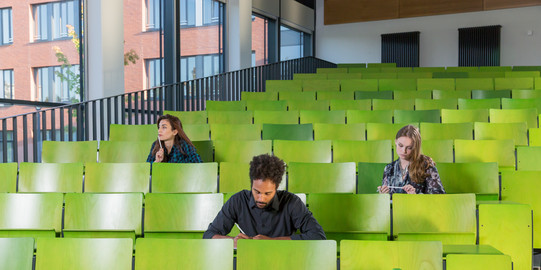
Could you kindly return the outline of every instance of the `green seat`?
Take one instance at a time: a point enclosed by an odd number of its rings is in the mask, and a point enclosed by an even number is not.
[[[0,238],[0,269],[7,269],[32,270],[32,266],[34,246],[34,239],[28,238]]]
[[[169,114],[178,117],[183,125],[190,124],[206,124],[207,122],[207,111],[172,111],[164,110],[163,115]],[[155,129],[155,133],[157,132]]]
[[[341,80],[341,91],[345,92],[346,91],[378,91],[378,80],[376,79],[361,79],[355,80],[351,79],[353,80]]]
[[[183,130],[190,140],[195,141],[202,141],[209,140],[210,138],[210,125],[208,124],[185,124],[187,125],[183,125]]]
[[[522,89],[526,90],[529,89],[534,89],[534,80],[533,76],[528,78],[494,78],[495,86],[495,90],[499,90]]]
[[[390,269],[427,269],[442,270],[442,243],[438,241],[372,241],[350,240],[341,241],[340,270],[367,269],[375,269],[379,270]]]
[[[541,98],[520,99],[516,99],[502,98],[501,103],[502,101],[502,109],[530,109],[534,108],[538,110],[539,111],[541,111]],[[526,90],[529,91],[538,91],[536,90]]]
[[[317,100],[354,100],[354,92],[350,91],[341,92],[333,91],[318,91],[316,92]]]
[[[488,71],[482,70],[484,71],[474,72],[469,72],[469,77],[472,78],[491,78],[489,79],[498,78],[502,78],[505,76],[505,72],[503,71]]]
[[[381,72],[381,68],[379,67],[373,67],[369,68],[363,67],[350,67],[349,69],[348,67],[348,72],[351,73],[379,73]]]
[[[384,100],[382,99],[392,100],[393,98],[393,91],[355,91],[355,100],[374,99],[379,99]]]
[[[277,101],[278,99],[278,92],[273,92],[268,90],[267,92],[247,92],[245,91],[241,92],[241,100],[252,101]],[[247,107],[249,107],[249,102],[247,102]],[[254,110],[252,109],[247,109],[250,110]]]
[[[453,140],[424,140],[423,138],[422,145],[422,153],[432,158],[436,163],[441,162],[453,162],[454,158],[453,157]],[[398,159],[398,156],[396,156],[396,152],[393,152],[393,159]]]
[[[479,207],[479,245],[489,245],[501,251],[502,253],[510,256],[513,263],[513,269],[532,269],[532,212],[530,206],[522,204],[481,204]]]
[[[384,73],[412,73],[413,71],[414,70],[410,67],[383,67],[382,69],[381,67],[381,72]]]
[[[109,193],[139,192],[145,194],[149,192],[149,187],[150,163],[88,163],[85,168],[85,179],[84,192]]]
[[[467,123],[420,123],[420,130],[421,136],[423,140],[452,140],[456,139],[473,140],[473,123],[465,122]]]
[[[330,101],[328,100],[288,100],[288,110],[318,110],[329,111],[330,103]]]
[[[394,124],[382,123],[367,123],[367,140],[391,140],[393,145],[395,140],[397,132],[408,123],[398,123]],[[413,123],[414,126],[420,126],[416,123]]]
[[[396,67],[396,63],[367,63],[367,69],[376,68],[380,68],[378,69],[385,68],[394,68]]]
[[[312,124],[263,124],[262,132],[262,136],[263,140],[313,140],[313,128]]]
[[[417,90],[417,79],[413,78],[411,79],[380,79],[379,82],[379,91],[408,91]]]
[[[333,80],[343,80],[356,79],[360,79],[362,78],[362,74],[360,73],[329,73],[331,74],[327,74],[327,78]]]
[[[333,162],[359,162],[382,163],[390,163],[392,158],[392,152],[391,141],[387,140],[354,141],[348,141],[338,140],[333,142]]]
[[[63,194],[59,193],[23,194],[9,193],[0,193],[0,237],[49,237],[53,238],[61,233],[62,225]]]
[[[142,270],[165,269],[199,269],[204,270],[209,269],[216,269],[233,270],[233,240],[229,239],[150,239],[140,238],[136,240],[137,252],[135,258],[135,269]]]
[[[480,99],[463,99],[459,98],[458,101],[458,106],[459,110],[470,109],[500,109],[501,107],[501,100],[500,98]]]
[[[145,218],[144,222],[145,238],[173,238],[196,239],[201,239],[203,234],[214,219],[222,207],[223,203],[223,194],[218,193],[214,194],[148,194],[145,199]]]
[[[249,174],[250,164],[247,162],[222,162],[219,169],[220,171],[219,176],[219,193],[235,193],[244,190],[251,190],[251,180]],[[286,184],[286,177],[284,172],[283,180],[277,190],[285,190],[287,185]]]
[[[288,111],[263,111],[256,110],[254,113],[254,124],[299,124],[299,112],[294,110]]]
[[[456,67],[446,67],[446,72],[474,72],[479,70],[479,67],[475,66],[458,66]]]
[[[356,164],[352,162],[342,163],[306,163],[288,162],[288,191],[295,193],[304,193],[308,194],[315,193],[355,193],[356,179]]]
[[[499,183],[498,164],[494,162],[450,163],[444,163],[442,162],[437,164],[437,169],[440,176],[440,179],[447,193],[451,194],[458,193],[475,193],[477,196],[477,200],[499,200]]]
[[[18,164],[16,163],[0,163],[0,175],[2,175],[2,179],[0,182],[0,193],[2,193],[7,192],[12,193],[16,192],[17,188],[17,180]]]
[[[500,90],[496,91],[492,90],[472,90],[472,99],[485,99],[504,98],[510,98],[511,96],[511,91],[509,90]]]
[[[510,66],[480,66],[479,69],[479,71],[484,72],[492,72],[496,71],[500,72],[511,71],[512,69],[512,67]]]
[[[415,101],[414,99],[394,100],[378,99],[374,99],[372,100],[373,106],[373,110],[414,110]]]
[[[302,81],[298,80],[266,80],[266,91],[269,92],[281,92],[279,91],[301,92],[302,90]]]
[[[99,156],[98,161],[104,163],[139,163],[146,162],[148,156],[151,150],[152,141],[129,142],[111,141],[100,141],[99,152]]]
[[[109,141],[148,141],[155,140],[158,134],[158,130],[156,124],[140,125],[129,125],[115,124],[111,124],[109,132]]]
[[[449,90],[454,91],[455,89],[455,79],[451,78],[443,78],[441,79],[418,79],[417,82],[417,90]]]
[[[336,242],[328,240],[296,241],[282,241],[278,240],[256,241],[243,239],[238,241],[237,246],[237,269],[242,270],[261,269],[259,270],[274,269],[311,269],[332,270],[336,269],[337,265],[336,255],[337,251]]]
[[[152,167],[152,193],[213,193],[217,192],[217,181],[218,163],[189,163],[183,164],[161,163],[154,163]]]
[[[340,91],[340,81],[338,80],[329,80],[326,78],[322,79],[306,80],[303,81],[303,91]]]
[[[343,73],[347,73],[348,71],[349,70],[345,67],[341,67],[343,68],[317,68],[316,73],[319,74],[326,74]]]
[[[476,231],[477,227],[476,216],[476,203],[474,194],[393,194],[393,233],[396,240],[404,241],[442,241],[442,245],[472,245],[476,244]],[[426,211],[429,205],[430,211]]]
[[[541,66],[513,66],[513,71],[541,71]]]
[[[278,140],[273,141],[274,149],[274,155],[280,158],[287,163],[294,162],[324,163],[330,163],[332,159],[331,148],[331,141],[326,140],[312,141],[296,141]]]
[[[474,125],[474,135],[476,140],[514,140],[515,145],[519,146],[528,145],[528,139],[527,134],[528,128],[526,122],[518,123],[487,123],[475,122]]]
[[[206,111],[245,111],[246,109],[246,101],[243,100],[239,101],[221,101],[207,100],[206,103]]]
[[[536,99],[541,98],[541,91],[533,90],[525,90],[513,89],[512,92],[512,98],[515,99]]]
[[[338,110],[371,110],[371,100],[367,99],[363,99],[365,100],[330,100],[330,109],[331,111]]]
[[[193,144],[196,149],[196,151],[200,156],[203,162],[213,162],[214,160],[214,146],[212,141],[210,140],[205,140],[201,141],[192,141]]]
[[[454,110],[442,109],[441,112],[442,123],[461,123],[482,122],[488,122],[488,109],[466,109]]]
[[[505,270],[511,270],[512,266],[511,257],[507,255],[498,255],[490,254],[492,255],[480,254],[449,254],[446,258],[446,269],[451,270],[473,270],[482,269]]]
[[[358,124],[331,124],[317,123],[313,125],[314,131],[314,140],[365,140],[365,124],[360,123]]]
[[[515,150],[515,145],[513,140],[455,140],[455,162],[459,163],[490,162],[498,162],[499,169],[515,169],[515,158],[514,154]]]
[[[375,111],[365,110],[349,110],[346,112],[347,120],[347,124],[358,123],[384,123],[391,124],[393,120],[393,110],[379,110]]]
[[[346,111],[326,111],[300,110],[300,124],[315,123],[340,124],[345,124],[346,115]]]
[[[436,123],[440,123],[440,110],[436,109],[437,110],[415,110],[417,111],[409,110],[394,110],[394,123],[406,123],[421,122]]]
[[[139,193],[105,194],[79,193],[69,193],[65,195],[65,211],[63,235],[69,238],[130,238],[134,240],[136,236],[141,236],[141,231],[143,198],[143,194]]]
[[[494,90],[494,79],[492,78],[457,78],[456,81],[456,89],[457,91],[464,90]]]
[[[44,270],[55,269],[72,269],[89,270],[93,269],[110,270],[128,270],[132,269],[133,240],[129,239],[71,239],[61,238],[53,239],[43,238],[37,240],[36,265],[36,269]]]
[[[445,72],[445,67],[413,67],[413,72]]]
[[[253,111],[208,111],[208,123],[211,124],[252,124],[253,120]]]
[[[395,100],[412,99],[431,99],[432,97],[432,91],[430,90],[419,90],[421,91],[413,90],[395,90],[393,95]]]
[[[541,78],[535,78],[534,81],[534,89],[537,90],[541,90]]]
[[[397,79],[413,79],[428,78],[432,78],[432,72],[413,72],[409,73],[398,73],[397,75]]]
[[[54,141],[43,141],[42,146],[42,150],[41,154],[42,158],[42,162],[47,163],[66,163],[83,162],[81,163],[96,162],[97,158],[98,141],[76,141],[72,142],[64,141],[60,142]],[[158,136],[157,135],[157,129],[154,125],[154,135]]]
[[[517,148],[517,170],[522,171],[540,171],[541,169],[538,162],[541,157],[541,147],[537,146],[521,146]]]
[[[281,100],[280,101],[276,100],[269,101],[265,100],[250,100],[246,101],[248,111],[262,110],[263,111],[287,111],[287,101]],[[268,92],[271,93],[273,92]]]
[[[438,109],[436,110],[445,109],[457,109],[458,105],[458,101],[457,98],[449,98],[445,99],[415,99],[415,109],[418,110],[433,110]]]
[[[322,74],[304,73],[294,73],[293,76],[293,80],[301,80],[299,81],[308,80],[326,80],[327,78],[327,74]]]
[[[262,124],[210,124],[210,130],[211,140],[260,140],[261,136]]]
[[[538,128],[538,111],[534,107],[530,109],[504,109],[500,110],[496,109],[489,109],[490,123],[509,123],[526,122],[528,128]]]
[[[339,242],[343,239],[354,240],[379,240],[386,241],[390,235],[390,196],[387,194],[309,194],[308,201],[309,208],[315,218],[322,227],[325,232],[327,239]]]
[[[338,63],[337,66],[339,68],[348,68],[348,73],[349,71],[350,73],[349,68],[366,68],[366,63]]]
[[[18,186],[18,192],[59,192],[63,193],[74,192],[82,192],[83,178],[83,163],[32,163],[22,162],[20,166]]]
[[[258,141],[214,141],[215,149],[215,161],[219,163],[224,161],[233,162],[250,162],[254,156],[264,154],[268,154],[272,153],[272,141],[268,140],[262,140]]]
[[[358,176],[357,194],[370,194],[377,193],[377,187],[381,186],[383,177],[384,168],[386,167],[387,163],[375,163],[361,162],[357,164]]]
[[[371,72],[367,73],[362,74],[362,78],[367,79],[397,79],[397,73],[380,73]]]
[[[516,78],[533,77],[540,77],[540,71],[506,71],[505,73],[505,77],[508,78]]]
[[[470,99],[471,97],[471,90],[458,90],[454,91],[440,90],[433,90],[432,93],[433,99],[459,99],[457,98]]]
[[[541,128],[531,128],[528,130],[529,138],[529,146],[541,146]]]

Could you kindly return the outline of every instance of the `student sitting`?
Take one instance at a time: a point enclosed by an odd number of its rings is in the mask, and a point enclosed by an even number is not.
[[[194,146],[183,130],[181,121],[178,117],[167,114],[159,117],[157,122],[158,130],[158,139],[152,144],[150,153],[147,159],[147,162],[187,163],[201,163],[202,161]]]

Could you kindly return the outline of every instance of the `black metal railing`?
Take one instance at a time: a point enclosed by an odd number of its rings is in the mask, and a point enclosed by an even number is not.
[[[317,68],[328,67],[336,67],[336,64],[312,57],[305,57],[221,74],[212,76],[115,96],[73,104],[44,109],[33,112],[0,119],[0,162],[41,162],[41,143],[46,140],[61,141],[107,140],[109,136],[109,125],[114,124],[153,124],[157,118],[165,110],[192,111],[205,109],[206,100],[240,100],[242,91],[255,92],[264,92],[266,80],[285,80],[292,79],[294,73],[315,73]]]

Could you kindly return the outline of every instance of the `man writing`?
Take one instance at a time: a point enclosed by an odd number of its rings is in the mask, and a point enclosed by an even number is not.
[[[233,238],[235,246],[238,239],[264,239],[287,240],[325,240],[326,237],[321,227],[301,200],[296,195],[286,191],[278,191],[277,189],[281,182],[285,169],[285,162],[274,156],[264,154],[253,158],[250,164],[251,191],[244,190],[233,195],[224,205],[203,236],[206,239]],[[242,232],[234,238],[227,236],[236,222]],[[300,234],[294,234],[298,229],[300,230]]]

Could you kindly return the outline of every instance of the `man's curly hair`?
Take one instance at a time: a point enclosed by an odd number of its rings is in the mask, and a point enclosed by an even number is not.
[[[277,189],[280,184],[282,180],[283,175],[285,171],[285,163],[278,157],[267,154],[262,154],[264,155],[254,156],[250,164],[250,169],[249,174],[252,184],[254,180],[261,180],[265,181],[269,180],[273,182]]]

